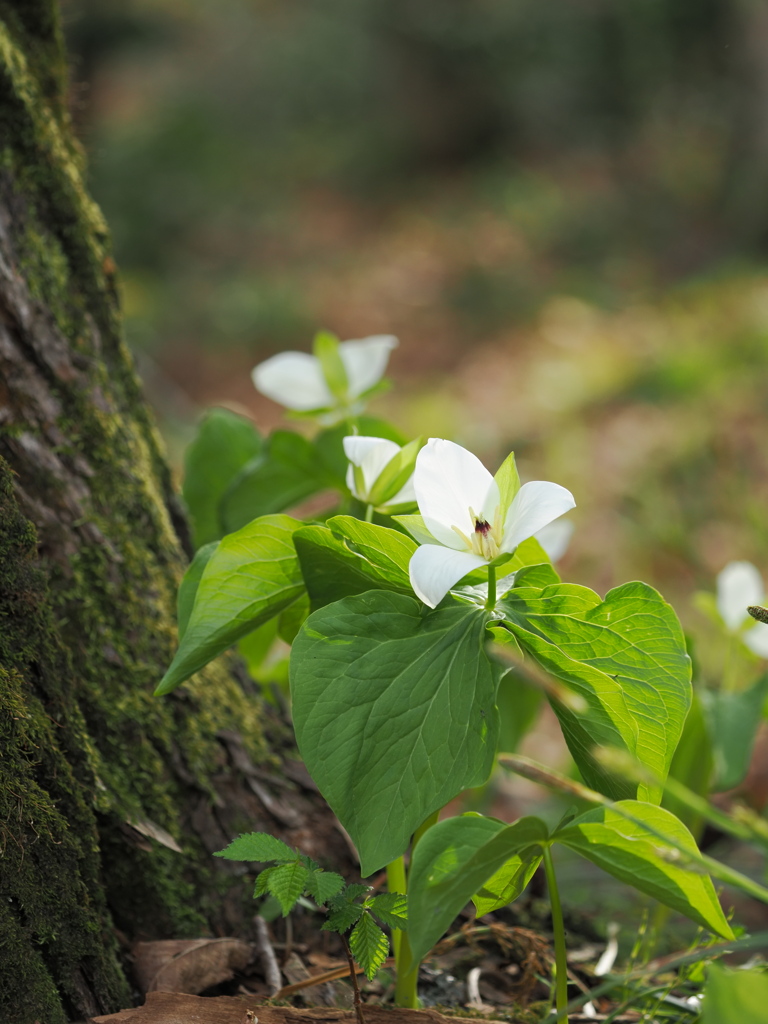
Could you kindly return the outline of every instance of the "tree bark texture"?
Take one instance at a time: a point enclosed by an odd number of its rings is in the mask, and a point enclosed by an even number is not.
[[[175,591],[185,565],[185,523],[121,333],[114,266],[102,216],[83,188],[83,157],[71,133],[66,106],[66,64],[54,0],[0,0],[0,1019],[6,1024],[57,1024],[130,1005],[130,985],[124,972],[121,939],[228,934],[242,928],[251,895],[243,885],[243,867],[210,857],[241,830],[271,830],[325,862],[349,863],[347,850],[318,797],[282,756],[291,749],[290,733],[224,665],[210,667],[172,698],[154,699],[151,693],[175,648]]]

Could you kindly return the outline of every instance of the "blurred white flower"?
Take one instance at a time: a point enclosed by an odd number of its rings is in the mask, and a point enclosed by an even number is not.
[[[546,526],[535,534],[535,538],[544,550],[552,563],[559,561],[565,553],[569,545],[574,529],[574,524],[568,520],[559,519]]]
[[[378,508],[415,504],[416,498],[412,480],[413,464],[418,448],[410,446],[402,448],[391,440],[375,437],[351,435],[343,439],[344,451],[349,461],[346,478],[347,485],[354,496],[363,502]]]
[[[337,409],[340,418],[346,413],[356,414],[362,410],[363,404],[358,400],[379,383],[385,372],[390,353],[398,344],[396,337],[384,335],[339,343],[328,334],[316,338],[314,355],[293,351],[279,353],[256,366],[252,372],[253,383],[257,390],[274,401],[296,412],[326,412]],[[318,344],[319,339],[323,342],[322,350]]]
[[[430,607],[436,607],[451,587],[472,570],[491,563],[500,555],[512,553],[520,543],[575,506],[572,494],[565,488],[552,482],[532,481],[520,487],[512,457],[506,461],[494,478],[474,455],[450,441],[431,438],[417,456],[413,480],[421,517],[404,517],[400,520],[421,544],[411,558],[409,568],[411,583],[417,596]]]
[[[753,653],[763,658],[768,658],[768,625],[754,621],[747,612],[747,606],[762,605],[765,595],[765,589],[762,577],[754,565],[746,561],[730,562],[717,576],[717,609],[728,630],[737,635]]]

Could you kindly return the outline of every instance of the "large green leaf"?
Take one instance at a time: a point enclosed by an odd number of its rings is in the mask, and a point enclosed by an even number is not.
[[[292,709],[298,745],[310,773],[357,846],[365,876],[402,854],[414,832],[428,816],[465,788],[485,783],[492,767],[498,732],[495,695],[500,669],[484,655],[486,613],[469,606],[455,606],[428,612],[417,599],[377,589],[332,603],[310,615],[294,642],[291,664]]]
[[[718,964],[709,964],[701,1009],[701,1024],[764,1024],[768,1015],[768,974],[762,969],[748,969],[730,970]]]
[[[697,795],[705,798],[709,796],[713,765],[712,752],[712,744],[706,724],[699,691],[694,689],[691,707],[670,767],[669,778],[677,780]],[[694,809],[666,791],[661,804],[680,818],[693,835],[698,839],[706,822],[700,811]]]
[[[225,531],[220,518],[220,502],[227,488],[244,465],[260,453],[262,446],[262,439],[254,424],[249,419],[222,408],[213,408],[206,413],[199,427],[197,435],[186,451],[183,490],[183,496],[191,517],[195,546],[199,547],[220,538]]]
[[[239,639],[289,606],[302,592],[304,586],[292,538],[298,522],[285,515],[265,516],[249,524],[241,530],[222,539],[203,568],[188,623],[173,661],[155,692],[159,695],[168,693]]]
[[[514,753],[518,748],[520,742],[537,717],[543,703],[543,691],[524,681],[514,668],[501,679],[497,695],[497,704],[500,721],[500,727],[498,748],[499,752]],[[522,661],[523,656],[516,639],[508,629],[502,626],[490,626],[488,631],[494,642],[508,648]]]
[[[394,582],[410,587],[409,574],[409,561],[418,546],[410,538],[393,529],[365,522],[350,516],[337,516],[327,520],[327,525],[332,531],[351,543],[353,549],[384,573]]]
[[[292,507],[320,490],[333,484],[311,441],[296,433],[288,431],[276,431],[266,440],[262,452],[244,466],[232,482],[222,498],[221,507],[222,520],[228,532],[238,530],[256,517],[279,512]]]
[[[566,845],[619,879],[683,914],[709,930],[728,939],[734,936],[724,916],[709,876],[699,873],[698,867],[686,862],[679,849],[665,842],[663,837],[668,837],[685,850],[699,853],[691,832],[670,811],[652,804],[633,800],[623,800],[614,807],[599,807],[570,822],[552,836],[553,841]]]
[[[505,879],[499,886],[509,891],[508,903],[523,891],[541,856],[541,844],[548,840],[548,830],[540,819],[532,817],[523,818],[509,826],[497,820],[476,815],[465,815],[444,820],[425,832],[413,852],[408,887],[409,915],[408,934],[414,960],[421,960],[444,933],[462,909],[489,880],[506,868]]]
[[[632,784],[608,774],[589,754],[594,745],[617,746],[628,750],[661,780],[665,779],[691,703],[690,664],[682,632],[674,611],[655,590],[641,583],[630,583],[610,591],[603,602],[592,590],[569,584],[552,585],[542,589],[521,587],[510,590],[501,600],[500,609],[522,648],[536,659],[550,674],[568,684],[585,698],[588,710],[578,715],[553,701],[570,749],[587,783],[614,798],[636,795],[656,803],[661,799],[662,785]]]
[[[308,593],[313,609],[320,608],[344,597],[362,593],[372,589],[387,589],[409,594],[413,593],[408,574],[408,561],[416,546],[408,537],[388,528],[362,522],[350,517],[340,516],[329,520],[326,526],[313,525],[304,527],[296,532],[294,539]]]
[[[700,695],[706,719],[714,764],[714,779],[712,789],[716,791],[725,791],[738,785],[743,779],[749,767],[757,729],[763,717],[763,709],[768,693],[768,673],[761,677],[747,690],[739,692],[723,691],[702,691]]]
[[[201,577],[206,566],[218,545],[218,541],[213,541],[198,549],[180,584],[177,599],[178,638],[181,640],[186,630],[194,605]]]

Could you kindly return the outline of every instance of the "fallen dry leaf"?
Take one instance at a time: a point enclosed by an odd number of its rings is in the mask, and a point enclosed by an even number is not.
[[[133,1009],[123,1010],[116,1014],[94,1017],[89,1024],[245,1024],[248,1009],[258,1017],[258,1024],[357,1024],[355,1012],[333,1008],[305,1009],[259,1005],[248,999],[237,997],[201,997],[178,993],[154,992],[148,994],[145,1006]],[[465,1017],[446,1017],[432,1009],[418,1010],[387,1008],[365,1005],[364,1011],[367,1024],[478,1024]],[[486,1024],[502,1024],[497,1021],[490,1021]]]
[[[236,971],[244,969],[252,958],[254,950],[249,943],[233,938],[219,939],[171,940],[137,943],[133,948],[135,978],[141,993],[170,992],[196,994],[214,985],[230,980]]]

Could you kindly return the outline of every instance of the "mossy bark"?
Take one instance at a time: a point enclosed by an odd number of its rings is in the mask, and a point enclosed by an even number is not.
[[[54,1024],[118,1009],[131,1001],[117,937],[161,937],[233,932],[242,924],[246,906],[235,866],[209,856],[243,828],[270,828],[315,856],[346,858],[342,837],[328,848],[328,815],[312,792],[285,779],[278,752],[291,744],[278,721],[270,721],[266,741],[262,706],[224,665],[209,668],[179,694],[158,701],[151,694],[175,647],[175,590],[185,566],[185,527],[156,434],[121,335],[114,267],[105,224],[83,187],[81,154],[71,133],[65,103],[66,65],[54,0],[0,1],[0,856],[0,1016],[6,1024]]]

